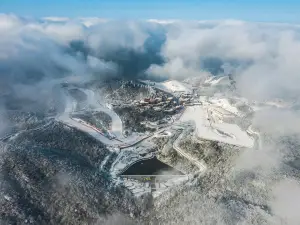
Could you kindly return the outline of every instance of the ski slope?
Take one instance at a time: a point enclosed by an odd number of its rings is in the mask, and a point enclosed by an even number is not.
[[[179,93],[191,94],[192,92],[193,91],[181,82],[176,80],[170,80],[163,82],[157,82],[147,81],[140,80],[140,82],[144,83],[144,84],[152,86],[157,89],[164,91],[164,92],[172,94]]]
[[[225,143],[243,147],[252,148],[254,144],[254,140],[244,131],[236,124],[220,123],[214,123],[210,117],[209,113],[209,106],[190,106],[192,107],[187,107],[184,113],[180,119],[183,122],[190,121],[194,121],[196,126],[196,132],[199,137],[204,139],[217,141]]]

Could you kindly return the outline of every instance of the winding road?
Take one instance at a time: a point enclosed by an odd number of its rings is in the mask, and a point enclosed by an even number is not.
[[[198,160],[197,158],[193,157],[187,153],[182,149],[179,146],[179,144],[185,133],[182,129],[180,136],[179,134],[178,138],[174,141],[173,146],[173,148],[181,155],[187,159],[198,167],[200,172],[205,172],[207,168],[205,164]]]
[[[66,104],[65,111],[61,114],[56,117],[57,120],[67,125],[78,129],[90,135],[99,141],[107,145],[112,147],[111,149],[117,148],[118,149],[122,148],[123,149],[134,145],[152,136],[153,135],[146,135],[140,136],[136,135],[131,137],[125,138],[123,135],[122,122],[119,116],[107,105],[104,106],[100,100],[95,95],[94,91],[85,89],[78,89],[86,94],[87,98],[88,105],[92,106],[94,111],[104,112],[110,116],[112,120],[112,124],[110,132],[117,138],[113,139],[110,139],[105,136],[91,127],[71,118],[71,114],[75,112],[82,112],[80,111],[75,111],[77,103],[67,92],[65,92]],[[81,111],[83,112],[88,109],[86,109]]]

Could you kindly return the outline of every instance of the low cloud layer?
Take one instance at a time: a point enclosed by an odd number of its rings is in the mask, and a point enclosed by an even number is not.
[[[18,83],[36,81],[46,78],[64,78],[70,76],[79,76],[83,79],[90,79],[92,75],[100,79],[108,75],[121,76],[129,78],[147,75],[152,78],[174,78],[179,79],[191,76],[204,76],[231,73],[235,75],[240,93],[249,98],[263,100],[276,97],[281,98],[296,98],[300,95],[298,86],[299,78],[298,73],[300,63],[298,57],[300,50],[300,44],[299,35],[300,29],[297,25],[252,23],[231,20],[225,21],[200,21],[188,22],[172,21],[168,23],[157,21],[111,21],[95,18],[78,19],[58,18],[46,18],[37,20],[1,14],[0,19],[0,30],[2,34],[0,40],[0,67],[1,79],[7,83]]]
[[[56,91],[55,87],[59,84],[66,81],[76,81],[83,82],[111,78],[115,77],[134,78],[151,64],[159,61],[159,56],[156,54],[160,47],[161,43],[154,30],[157,29],[155,24],[142,23],[129,21],[123,22],[82,19],[70,20],[65,18],[64,20],[54,19],[41,19],[37,20],[25,18],[20,18],[13,15],[2,15],[0,17],[0,30],[1,34],[0,41],[0,71],[1,87],[0,98],[2,105],[7,106],[10,102],[18,100],[31,102],[24,110],[34,110],[46,107],[47,102]],[[153,48],[150,48],[154,44],[150,41],[158,41]]]
[[[154,65],[149,69],[149,73],[158,76],[164,76],[178,78],[183,78],[189,76],[202,76],[209,72],[215,75],[225,73],[233,73],[236,77],[240,91],[244,95],[250,98],[262,100],[277,97],[297,97],[299,94],[298,84],[300,79],[298,74],[300,62],[297,56],[300,52],[299,26],[280,24],[269,24],[251,23],[239,21],[221,21],[219,22],[174,23],[170,26],[166,35],[166,40],[161,53],[166,63],[161,66]]]

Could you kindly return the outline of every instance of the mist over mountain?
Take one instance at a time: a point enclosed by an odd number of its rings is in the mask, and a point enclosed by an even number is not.
[[[11,203],[2,199],[0,201],[8,208],[17,207],[17,217],[29,221],[25,217],[29,215],[38,219],[34,220],[36,224],[63,224],[65,220],[71,225],[74,214],[79,218],[98,218],[89,220],[90,224],[117,224],[124,220],[128,225],[135,222],[128,217],[134,211],[137,224],[141,224],[142,218],[138,204],[129,198],[126,190],[113,187],[106,181],[107,171],[98,169],[107,157],[109,166],[116,157],[104,144],[97,142],[84,133],[72,128],[67,128],[51,119],[64,111],[68,102],[61,87],[63,85],[105,84],[113,80],[125,80],[150,79],[154,81],[164,81],[169,79],[206,78],[211,76],[232,75],[236,83],[235,94],[252,102],[270,102],[278,99],[292,107],[272,108],[255,113],[251,121],[256,129],[260,131],[263,140],[260,148],[242,152],[233,162],[225,177],[215,169],[204,179],[202,188],[193,186],[167,194],[174,201],[161,204],[155,213],[167,224],[173,224],[171,218],[180,225],[180,218],[187,224],[196,224],[200,221],[204,224],[280,224],[296,225],[300,223],[297,207],[300,193],[299,175],[300,145],[300,116],[298,107],[300,92],[300,29],[299,25],[286,24],[256,23],[232,20],[218,21],[117,21],[94,18],[27,18],[4,14],[0,15],[0,138],[17,131],[22,131],[7,143],[0,144],[1,166],[0,190],[16,190],[18,201]],[[43,210],[47,211],[39,217],[33,213],[37,206],[31,202],[31,196],[41,199]],[[210,184],[210,179],[215,179],[217,184],[215,189],[204,188],[205,182]],[[80,204],[80,210],[66,207],[68,202],[72,205]],[[40,171],[39,175],[32,176],[35,166]],[[63,215],[56,216],[56,211],[62,211]],[[42,125],[44,131],[34,130]],[[103,201],[102,209],[95,207]],[[25,177],[33,177],[30,184]],[[109,214],[108,218],[101,218],[102,214]],[[48,187],[47,192],[43,192],[43,187]],[[47,204],[54,208],[47,210]],[[74,224],[82,222],[78,218]],[[20,171],[25,171],[23,178]],[[72,193],[78,197],[73,199]],[[87,193],[86,199],[82,193]],[[102,189],[98,191],[98,184]]]
[[[42,19],[37,20],[2,14],[0,18],[1,44],[0,70],[1,78],[1,94],[13,93],[16,85],[20,85],[19,91],[26,87],[37,88],[43,83],[51,83],[60,82],[64,79],[80,79],[86,81],[94,79],[105,79],[115,77],[130,79],[147,76],[158,79],[181,78],[197,76],[217,75],[229,73],[236,75],[239,89],[245,96],[255,98],[284,97],[295,97],[299,94],[296,83],[299,79],[297,75],[298,68],[297,55],[299,48],[299,29],[296,25],[251,23],[239,21],[193,22],[173,22],[165,24],[158,21],[95,21],[71,19],[60,20]],[[46,85],[40,88],[46,91],[51,85]],[[259,86],[255,84],[258,79],[260,82]],[[256,91],[251,90],[255,85]]]

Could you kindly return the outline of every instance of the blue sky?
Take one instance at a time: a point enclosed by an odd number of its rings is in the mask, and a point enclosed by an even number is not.
[[[144,0],[0,0],[0,13],[12,13],[23,16],[43,17],[48,16],[77,17],[99,17],[117,19],[176,19],[197,20],[239,19],[243,20],[256,21],[287,22],[300,22],[300,0],[294,0],[227,0],[151,0],[150,1]]]

